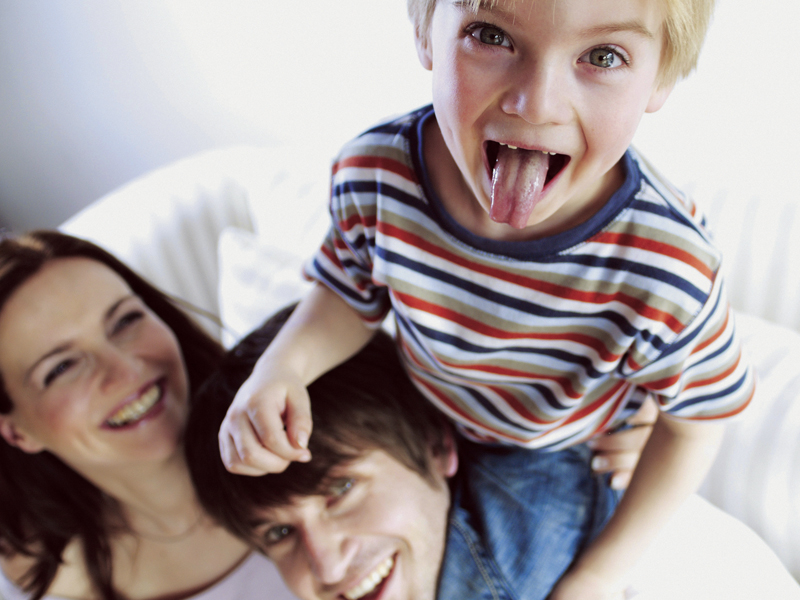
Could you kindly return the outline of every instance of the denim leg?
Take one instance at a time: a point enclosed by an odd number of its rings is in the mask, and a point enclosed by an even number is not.
[[[517,448],[482,446],[461,440],[460,492],[454,496],[454,518],[460,518],[459,528],[469,527],[483,544],[482,553],[472,552],[474,560],[461,562],[484,562],[474,568],[493,574],[492,587],[509,590],[508,596],[525,600],[543,600],[589,540],[598,532],[613,512],[618,498],[601,476],[594,475],[590,466],[592,453],[584,444],[552,453]],[[447,578],[465,576],[463,563],[457,570],[444,561],[441,588],[450,590],[449,598],[455,589]]]

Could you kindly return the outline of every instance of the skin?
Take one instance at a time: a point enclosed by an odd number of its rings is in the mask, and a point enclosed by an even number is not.
[[[418,54],[423,67],[432,71],[435,117],[426,130],[425,158],[436,190],[451,215],[461,224],[479,236],[500,240],[531,239],[563,232],[592,216],[620,186],[624,176],[619,161],[632,139],[642,115],[660,109],[672,88],[658,85],[661,45],[661,17],[657,3],[647,0],[518,0],[473,12],[455,0],[441,0],[436,6],[428,35],[417,39]],[[553,152],[570,157],[569,163],[546,190],[524,225],[496,222],[490,218],[492,175],[487,152],[488,142],[499,142],[523,148]],[[593,65],[592,51],[597,48],[612,56],[609,67]]]
[[[115,272],[98,262],[81,258],[64,258],[48,262],[10,297],[0,313],[0,373],[14,407],[9,414],[0,415],[0,433],[7,442],[28,453],[50,451],[119,502],[131,530],[111,537],[115,586],[133,600],[184,598],[220,579],[248,555],[247,546],[210,521],[199,508],[183,457],[181,438],[188,410],[188,381],[182,354],[172,331],[136,296]],[[69,543],[49,594],[78,599],[94,597],[77,542]],[[155,386],[161,391],[160,403],[130,426],[115,429],[108,426],[108,418]],[[31,564],[26,556],[2,559],[2,569],[17,581]],[[188,531],[189,535],[176,541],[160,542]]]
[[[375,591],[380,590],[379,600],[434,600],[439,567],[443,555],[450,496],[446,481],[457,470],[457,458],[452,443],[446,454],[433,458],[432,480],[425,479],[381,450],[368,451],[350,464],[337,466],[331,474],[331,491],[328,495],[297,498],[287,505],[264,511],[259,517],[264,520],[257,530],[261,550],[276,563],[287,585],[303,600],[319,600],[338,599],[352,591],[386,559],[392,557],[394,561],[392,570]]]

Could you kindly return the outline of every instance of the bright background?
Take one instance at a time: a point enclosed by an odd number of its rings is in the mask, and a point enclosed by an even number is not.
[[[270,145],[287,142],[330,154],[344,141],[382,117],[400,113],[430,101],[430,78],[417,61],[403,0],[0,0],[0,222],[18,230],[55,226],[89,202],[148,170],[202,150],[234,144]],[[720,0],[697,74],[679,85],[661,113],[645,116],[635,143],[670,179],[702,196],[730,193],[782,198],[796,195],[794,169],[800,161],[800,97],[796,36],[800,26],[800,4],[793,0],[759,3],[743,0]]]

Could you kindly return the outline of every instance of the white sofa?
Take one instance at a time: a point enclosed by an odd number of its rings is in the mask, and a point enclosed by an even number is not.
[[[220,316],[226,330],[207,320],[209,329],[230,343],[275,309],[300,295],[304,289],[297,272],[302,259],[313,251],[327,225],[326,203],[328,163],[326,157],[299,156],[293,149],[238,147],[215,150],[188,158],[149,173],[101,199],[63,224],[62,230],[92,240],[114,252],[158,286],[211,314]],[[754,200],[721,196],[703,207],[725,255],[729,293],[747,354],[759,372],[758,398],[742,419],[729,427],[722,451],[701,492],[704,497],[751,527],[770,545],[796,579],[800,579],[800,340],[800,213],[793,204],[776,211]]]

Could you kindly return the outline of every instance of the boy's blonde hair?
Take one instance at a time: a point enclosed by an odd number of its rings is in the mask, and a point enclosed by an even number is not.
[[[664,25],[664,44],[662,50],[659,78],[660,85],[672,85],[679,79],[688,76],[696,66],[700,51],[713,11],[715,0],[661,0],[665,14]],[[414,25],[416,34],[422,39],[426,39],[437,0],[407,0],[408,13]],[[481,0],[468,0],[476,12]],[[489,0],[492,6],[501,0]]]

